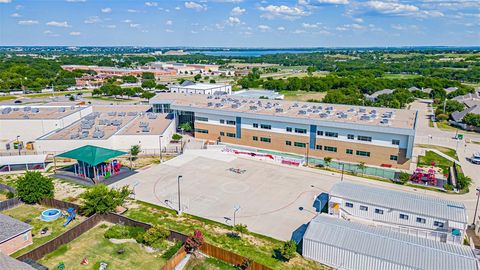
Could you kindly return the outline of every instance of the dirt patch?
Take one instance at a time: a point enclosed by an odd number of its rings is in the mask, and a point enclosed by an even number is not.
[[[110,238],[109,240],[110,242],[115,244],[130,243],[136,243],[136,240],[134,239],[120,239]]]
[[[79,195],[85,191],[85,188],[79,186],[71,183],[59,181],[60,180],[54,180],[55,194],[55,198],[59,200],[66,200],[70,202],[77,202],[78,200]]]

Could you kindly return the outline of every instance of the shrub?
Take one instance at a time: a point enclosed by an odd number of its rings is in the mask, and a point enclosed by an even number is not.
[[[297,246],[296,242],[292,240],[288,240],[290,241],[285,242],[283,246],[280,251],[280,253],[285,260],[288,261],[296,256],[296,252]]]
[[[439,121],[445,121],[449,119],[447,118],[449,118],[447,114],[440,114],[436,116],[436,120]]]
[[[115,239],[136,239],[138,243],[143,241],[138,241],[138,239],[143,239],[143,234],[144,236],[145,230],[141,227],[128,226],[120,225],[115,225],[111,227],[104,233],[104,237],[108,239],[114,238]]]
[[[15,193],[14,193],[10,191],[6,194],[7,199],[11,199],[15,197]]]
[[[233,228],[233,230],[241,234],[243,234],[248,232],[247,225],[243,224],[236,224]]]
[[[153,226],[148,230],[147,230],[143,236],[143,242],[149,246],[157,248],[164,247],[165,245],[165,239],[170,235],[170,231],[158,224]]]
[[[109,189],[106,185],[102,184],[98,184],[90,188],[79,196],[83,199],[82,209],[84,214],[89,215],[96,213],[105,213],[109,212],[114,211],[116,207],[122,205],[126,199],[131,193],[131,190],[126,185],[119,190],[115,189]]]
[[[469,187],[472,181],[473,180],[469,177],[462,174],[458,174],[457,181],[457,185],[460,190],[468,190]]]
[[[181,140],[182,138],[182,136],[178,134],[174,134],[172,137],[172,140],[177,141]]]
[[[400,172],[399,179],[402,184],[406,184],[409,180],[410,179],[410,175],[406,172]]]
[[[51,178],[44,176],[39,172],[27,171],[24,175],[18,178],[16,186],[18,195],[24,202],[29,203],[37,203],[41,200],[45,198],[53,198],[54,194],[54,185]]]
[[[448,191],[453,191],[454,187],[454,186],[448,183],[445,183],[443,186],[444,189]]]
[[[185,251],[188,253],[193,253],[199,248],[200,248],[202,244],[203,246],[204,240],[203,236],[200,230],[195,230],[193,235],[188,237],[185,243]]]

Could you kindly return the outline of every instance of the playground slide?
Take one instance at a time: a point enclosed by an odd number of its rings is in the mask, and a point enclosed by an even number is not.
[[[66,227],[74,218],[74,216],[73,215],[69,215],[67,218],[67,219],[63,226]]]

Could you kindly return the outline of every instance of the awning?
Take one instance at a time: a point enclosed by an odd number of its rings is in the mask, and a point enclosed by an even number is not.
[[[91,166],[95,166],[111,158],[127,154],[127,152],[109,149],[90,145],[87,145],[61,154],[60,154],[55,157],[60,157],[69,158],[84,162],[91,165]]]
[[[45,162],[47,158],[47,155],[17,155],[15,156],[0,156],[0,166],[13,165],[38,164],[40,164]]]

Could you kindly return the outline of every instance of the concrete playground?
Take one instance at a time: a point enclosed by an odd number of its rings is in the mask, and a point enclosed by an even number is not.
[[[180,156],[161,164],[153,166],[134,175],[128,177],[112,185],[117,187],[127,185],[134,186],[135,196],[140,200],[178,210],[177,176],[182,175],[180,182],[182,211],[199,216],[231,225],[233,221],[234,206],[238,205],[242,208],[236,213],[236,222],[246,224],[251,231],[283,240],[291,239],[294,232],[312,219],[317,214],[314,205],[315,198],[321,193],[329,191],[333,185],[341,179],[341,174],[315,169],[283,165],[269,161],[262,161],[249,157],[239,157],[229,153],[223,153],[219,149],[189,150]],[[401,186],[386,182],[382,182],[359,177],[344,175],[344,181],[353,181],[386,188],[441,197],[466,203],[470,217],[473,210],[471,199],[463,195],[452,195]],[[231,172],[230,168],[246,170],[242,173]]]

